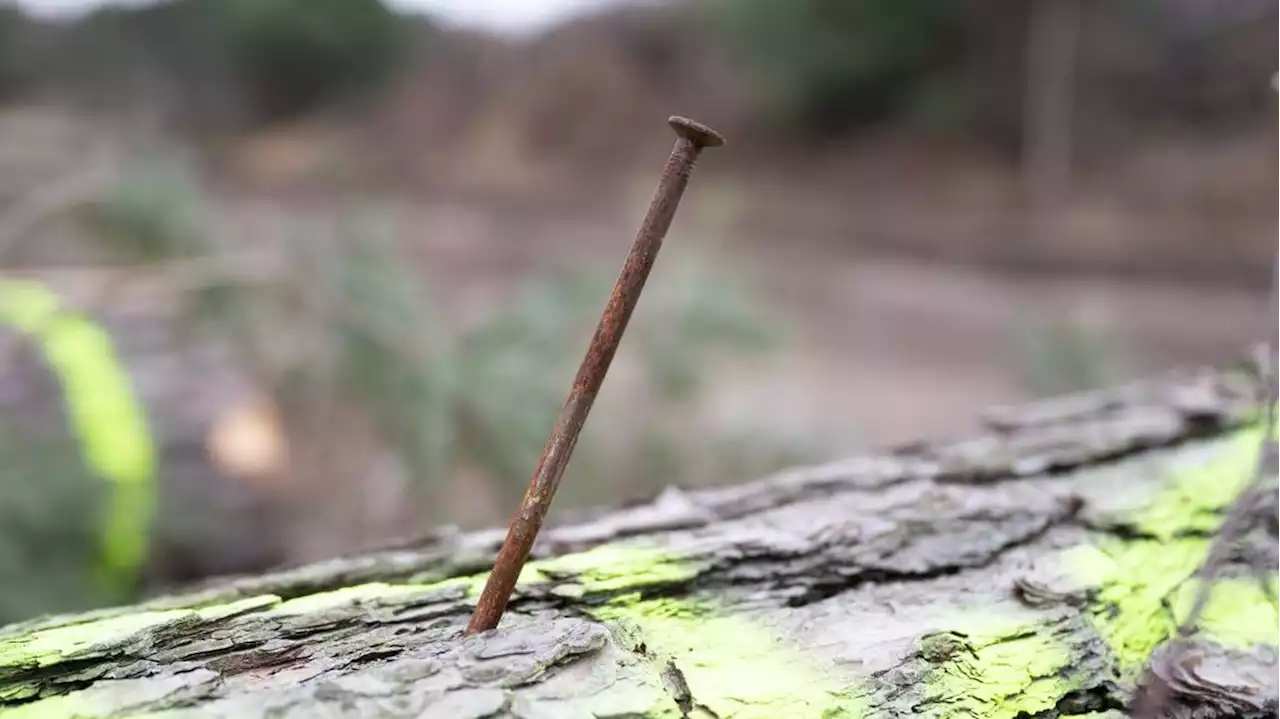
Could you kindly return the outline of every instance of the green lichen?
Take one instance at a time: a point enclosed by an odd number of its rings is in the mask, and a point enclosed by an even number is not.
[[[592,616],[610,624],[624,646],[645,655],[659,674],[670,659],[687,682],[693,701],[723,717],[850,717],[861,716],[856,700],[847,696],[847,682],[786,645],[766,628],[745,617],[724,612],[703,599],[644,599],[643,589],[687,583],[698,576],[698,564],[676,558],[660,550],[638,546],[606,546],[529,565],[559,589],[571,588],[574,596],[610,596],[610,602],[591,611]],[[651,713],[657,717],[676,708],[666,698]]]
[[[92,717],[138,716],[132,713],[122,714],[137,706],[163,702],[181,694],[189,695],[217,681],[216,673],[206,670],[197,670],[187,674],[99,682],[86,689],[68,694],[49,697],[14,707],[0,709],[2,719],[84,719]],[[170,716],[180,716],[175,710]]]
[[[680,562],[664,552],[649,547],[605,547],[527,565],[519,585],[526,589],[541,586],[574,588],[573,594],[611,597],[610,603],[592,612],[623,634],[631,631],[630,649],[677,662],[697,702],[722,716],[750,717],[861,717],[846,684],[802,655],[779,644],[779,638],[746,618],[714,611],[709,604],[695,600],[641,599],[639,589],[689,581],[697,575],[696,567]],[[401,601],[461,586],[473,599],[480,591],[486,575],[470,575],[427,584],[368,583],[280,602],[276,597],[260,597],[205,609],[145,612],[37,632],[0,644],[0,672],[7,666],[20,671],[51,664],[89,652],[103,652],[138,639],[141,634],[179,622],[206,620],[252,608],[268,609],[273,614],[298,614],[320,612],[353,604]],[[90,710],[101,711],[101,695],[87,690],[19,706],[25,714],[10,716],[70,717]],[[649,715],[679,717],[674,699],[659,689],[659,661],[654,666],[652,686],[637,696],[658,697]],[[634,705],[638,697],[600,696],[601,701]]]
[[[39,691],[39,687],[31,683],[22,683],[0,688],[0,703],[7,703],[26,700],[38,695]]]
[[[267,607],[279,601],[278,597],[263,595],[225,604],[202,608],[144,612],[67,625],[0,640],[0,680],[34,669],[46,667],[89,654],[100,654],[128,644],[148,632],[186,623],[215,621],[230,616]]]
[[[328,610],[359,603],[403,600],[417,596],[425,596],[449,586],[451,582],[447,581],[430,584],[392,584],[373,582],[304,596],[285,601],[274,608],[273,613],[277,614],[296,615],[322,612]]]
[[[1219,529],[1224,512],[1252,475],[1262,429],[1256,426],[1236,432],[1213,458],[1199,465],[1174,471],[1170,486],[1160,492],[1150,504],[1136,513],[1133,523],[1149,539],[1127,540],[1108,538],[1087,549],[1077,548],[1063,555],[1064,564],[1082,581],[1096,588],[1095,598],[1087,610],[1096,628],[1117,657],[1122,669],[1131,673],[1142,667],[1154,648],[1171,636],[1191,605],[1197,584],[1191,577],[1207,555],[1211,536]],[[1260,643],[1275,645],[1280,619],[1259,582],[1229,580],[1216,583],[1198,629],[1222,643],[1244,647]],[[1275,587],[1274,572],[1268,581]]]
[[[644,547],[604,545],[590,550],[533,563],[529,566],[542,576],[556,576],[571,575],[586,593],[610,593],[642,586],[667,585],[691,581],[697,574],[697,569],[692,563],[672,557],[661,551]]]
[[[1230,504],[1252,476],[1262,433],[1261,427],[1251,427],[1236,432],[1213,459],[1198,466],[1188,467],[1175,472],[1171,486],[1163,490],[1151,504],[1136,513],[1133,524],[1145,535],[1164,540],[1193,533],[1203,535],[1215,532],[1222,521],[1222,510]]]
[[[853,717],[861,714],[844,678],[788,646],[765,626],[742,616],[721,612],[709,602],[689,599],[657,599],[641,600],[635,595],[622,597],[592,612],[597,618],[610,622],[629,647],[648,656],[655,667],[663,667],[668,660],[678,668],[688,686],[692,702],[722,717],[773,719],[777,717]]]
[[[987,717],[1001,719],[1032,715],[1053,707],[1060,698],[1077,687],[1071,671],[1076,659],[1061,641],[1046,631],[1042,621],[1022,622],[1006,617],[977,614],[967,614],[947,624],[954,630],[927,634],[921,638],[919,652],[922,660],[932,666],[924,672],[924,699],[915,710],[922,711],[931,704],[946,708],[946,715]]]
[[[654,598],[652,590],[692,582],[702,567],[653,547],[614,545],[528,564],[517,586],[585,600],[591,615],[611,626],[619,646],[642,658],[648,669],[639,697],[656,697],[649,716],[680,716],[671,692],[652,691],[667,675],[669,661],[688,688],[688,701],[722,717],[810,717],[828,719],[865,717],[873,687],[814,660],[753,617],[698,598]],[[1132,518],[1145,538],[1138,540],[1106,539],[1066,550],[1059,557],[1068,574],[1093,592],[1084,612],[1128,672],[1140,666],[1155,646],[1168,637],[1193,600],[1194,582],[1188,580],[1209,547],[1205,532],[1212,532],[1251,469],[1258,431],[1239,432],[1215,461],[1177,473],[1171,486]],[[1043,619],[968,614],[947,623],[947,630],[922,636],[918,658],[923,696],[918,710],[926,712],[932,703],[952,714],[1000,718],[1031,715],[1051,708],[1079,685],[1078,658]],[[487,575],[479,574],[417,584],[368,583],[284,601],[270,595],[202,608],[144,612],[46,629],[0,641],[0,680],[70,659],[111,652],[172,625],[214,620],[244,612],[266,610],[275,614],[303,614],[363,603],[402,602],[461,587],[466,598],[477,597]],[[1275,643],[1279,618],[1258,582],[1230,580],[1216,584],[1200,628],[1230,646],[1246,647],[1259,642]],[[71,716],[100,708],[101,694],[88,690],[25,704],[2,716]],[[40,688],[28,683],[12,683],[0,695],[0,702],[30,700]],[[1272,591],[1280,589],[1273,574]]]
[[[1253,579],[1233,578],[1217,580],[1211,588],[1210,598],[1199,619],[1198,628],[1225,646],[1245,650],[1253,647],[1260,643],[1275,645],[1280,627],[1280,616],[1270,598],[1280,592],[1280,580],[1273,574],[1265,584]],[[1171,600],[1172,610],[1181,622],[1189,615],[1198,587],[1198,581],[1189,581],[1178,588]]]
[[[591,595],[609,595],[634,588],[690,581],[696,574],[696,570],[663,552],[645,547],[604,546],[587,551],[529,563],[523,568],[517,583],[518,589],[548,588],[557,595],[575,598]],[[396,601],[462,587],[465,597],[476,599],[482,590],[488,574],[476,574],[449,578],[435,582],[399,584],[372,582],[299,597],[283,603],[274,609],[275,613],[292,614],[311,613],[357,603]]]
[[[1203,556],[1207,543],[1200,539],[1183,539],[1167,542],[1145,541],[1104,541],[1099,548],[1108,561],[1111,576],[1102,584],[1087,611],[1096,629],[1117,657],[1123,669],[1132,670],[1141,666],[1155,647],[1169,637],[1175,628],[1174,620],[1163,601],[1181,585],[1196,568]]]
[[[87,692],[77,692],[72,694],[51,697],[10,708],[0,708],[0,716],[4,719],[76,719],[80,717],[99,717],[103,708],[100,703],[86,696]]]
[[[1060,553],[1057,561],[1075,586],[1088,591],[1091,599],[1084,612],[1129,677],[1142,667],[1154,648],[1171,636],[1193,602],[1196,584],[1191,577],[1203,560],[1224,513],[1253,471],[1261,430],[1256,428],[1238,431],[1211,461],[1173,473],[1172,482],[1131,519],[1144,539],[1105,538],[1095,543],[1078,545]],[[1014,717],[1051,709],[1060,698],[1077,688],[1071,669],[1076,660],[1069,648],[1034,622],[1021,628],[998,616],[979,621],[966,617],[948,622],[949,631],[921,637],[920,659],[935,666],[926,673],[926,704],[935,702],[960,715]],[[1263,586],[1257,581],[1231,579],[1217,582],[1199,624],[1200,631],[1229,646],[1245,648],[1264,643],[1275,645],[1280,619]],[[1274,572],[1269,581],[1273,592],[1280,590]]]

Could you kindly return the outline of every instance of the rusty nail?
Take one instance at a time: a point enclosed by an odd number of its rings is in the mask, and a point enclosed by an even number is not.
[[[607,372],[686,187],[691,172],[702,148],[723,145],[723,138],[711,128],[683,117],[673,116],[667,121],[678,137],[662,173],[657,189],[605,307],[600,321],[531,479],[530,485],[510,526],[466,630],[466,635],[494,629],[499,623],[544,519],[582,428]]]

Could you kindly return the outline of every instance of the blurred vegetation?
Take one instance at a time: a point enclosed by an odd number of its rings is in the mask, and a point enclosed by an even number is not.
[[[443,316],[422,269],[414,266],[399,233],[373,208],[358,206],[343,212],[331,239],[308,235],[249,250],[252,257],[270,257],[271,268],[242,277],[246,256],[210,237],[199,181],[181,165],[171,163],[137,166],[126,181],[110,189],[88,215],[98,238],[120,260],[158,262],[195,258],[214,266],[209,282],[182,299],[181,323],[202,326],[236,343],[242,355],[258,359],[259,370],[298,416],[307,416],[329,388],[335,388],[344,404],[368,412],[391,447],[423,481],[447,475],[463,464],[479,467],[512,491],[522,488],[564,397],[613,280],[613,267],[554,274],[526,282],[497,310],[473,324],[458,326]],[[736,281],[702,263],[673,264],[657,278],[629,327],[626,346],[635,349],[653,405],[627,419],[651,445],[663,444],[662,454],[703,452],[693,445],[673,449],[656,422],[670,410],[696,398],[714,358],[769,350],[780,336]],[[681,470],[688,458],[672,457],[656,480],[669,483],[706,481]],[[594,462],[589,440],[578,449],[580,466],[628,466],[628,462]],[[625,450],[647,455],[649,448],[631,447]]]
[[[216,31],[207,42],[221,44],[231,56],[237,80],[246,90],[254,107],[267,118],[290,116],[316,108],[319,104],[371,86],[375,88],[392,74],[403,57],[406,36],[404,22],[377,0],[215,0],[211,6]]]
[[[827,134],[886,117],[912,99],[926,77],[954,55],[956,4],[919,0],[859,0],[855,2],[832,2],[828,0],[793,0],[783,3],[766,0],[732,0],[720,3],[714,16],[728,43],[753,72],[766,112],[805,131]]]
[[[756,111],[809,137],[843,134],[883,120],[918,121],[987,141],[1019,136],[1027,69],[1030,15],[1042,0],[956,0],[948,3],[925,0],[795,0],[783,3],[766,0],[726,0],[712,5],[711,24],[720,40],[748,72],[746,79],[757,101]],[[1201,9],[1162,0],[1118,0],[1105,3],[1077,3],[1086,26],[1077,51],[1077,74],[1086,81],[1076,88],[1081,116],[1091,114],[1110,125],[1195,123],[1201,129],[1265,110],[1267,77],[1274,71],[1276,6],[1254,0]],[[1097,122],[1084,124],[1082,131],[1097,132]]]
[[[26,423],[9,419],[0,424],[0,456],[5,470],[0,473],[0,529],[0,624],[28,618],[36,613],[79,611],[122,599],[96,580],[94,570],[101,562],[101,545],[108,495],[107,485],[92,476],[83,463],[75,437],[34,432]]]
[[[1064,319],[1023,323],[1014,334],[1022,385],[1032,397],[1045,397],[1111,386],[1125,379],[1129,370],[1121,342],[1106,333],[1077,321]]]
[[[409,480],[409,501],[421,502],[460,471],[475,472],[505,501],[521,494],[574,374],[612,282],[616,266],[559,273],[524,282],[491,312],[469,323],[455,322],[430,286],[430,274],[414,264],[400,230],[374,205],[357,202],[339,212],[327,231],[249,238],[220,233],[212,198],[193,166],[175,156],[151,154],[125,165],[119,180],[73,209],[101,261],[152,278],[168,291],[166,315],[179,336],[222,343],[279,403],[291,442],[339,451],[345,436],[318,420],[335,411],[371,421],[379,452],[391,453]],[[623,353],[637,363],[644,402],[626,404],[624,417],[604,422],[627,427],[623,441],[603,427],[588,431],[578,446],[560,507],[618,501],[617,492],[649,493],[669,484],[698,485],[745,473],[765,473],[809,457],[810,448],[783,438],[685,431],[669,420],[697,399],[714,359],[769,350],[780,336],[736,281],[703,263],[673,264],[659,275],[630,325]],[[28,593],[5,593],[0,622],[48,609],[75,609],[113,600],[90,586],[69,589],[67,583],[85,581],[100,548],[105,482],[82,464],[69,431],[31,435],[31,428],[4,434],[0,545],[0,577],[20,577],[47,562]],[[168,515],[154,529],[153,543],[188,542],[189,522]],[[452,522],[447,505],[434,510],[421,522]]]
[[[0,96],[51,96],[103,105],[139,105],[199,134],[241,129],[342,107],[371,107],[357,102],[429,76],[438,115],[484,110],[475,82],[494,84],[488,90],[530,137],[546,138],[565,123],[558,111],[589,98],[598,114],[642,100],[684,103],[702,97],[722,118],[751,120],[799,131],[787,135],[811,140],[846,135],[874,124],[918,122],[1010,148],[1018,148],[1027,83],[1030,16],[1045,0],[957,0],[945,4],[922,0],[752,0],[680,1],[655,9],[621,8],[581,21],[588,34],[560,33],[561,51],[539,41],[505,55],[493,51],[503,42],[448,32],[424,16],[394,12],[380,0],[170,0],[137,8],[103,8],[71,23],[36,23],[13,8],[0,8]],[[1084,18],[1076,60],[1080,85],[1074,113],[1094,119],[1080,128],[1086,137],[1125,127],[1135,134],[1153,125],[1256,118],[1266,103],[1257,84],[1280,60],[1269,38],[1280,21],[1280,3],[1225,4],[1205,13],[1156,0],[1078,4]],[[502,76],[534,91],[502,91]]]
[[[103,246],[109,248],[115,261],[132,262],[178,258],[196,256],[211,249],[205,227],[210,218],[200,203],[200,198],[192,188],[192,180],[185,167],[174,162],[159,160],[132,167],[123,181],[109,185],[101,196],[92,201],[82,214],[85,221],[92,226]]]
[[[602,77],[622,79],[607,69],[616,56],[628,58],[626,82],[594,100],[626,107],[628,94],[646,96],[650,80],[679,85],[672,97],[753,98],[749,107],[723,106],[717,111],[799,129],[809,139],[851,132],[876,122],[922,120],[979,138],[1002,141],[1016,135],[1023,107],[1030,13],[1037,3],[1020,0],[788,0],[718,0],[712,3],[679,2],[653,11],[622,8],[583,22],[607,40],[608,51],[584,41],[577,63],[603,62]],[[170,0],[134,8],[105,7],[71,23],[34,22],[12,7],[0,7],[0,97],[60,95],[101,104],[163,105],[171,119],[200,131],[235,129],[347,105],[359,96],[375,95],[408,71],[451,77],[436,102],[474,104],[475,88],[459,89],[483,77],[490,40],[462,39],[437,27],[429,18],[391,11],[381,0]],[[1203,10],[1161,0],[1121,0],[1080,5],[1085,16],[1079,52],[1080,115],[1102,113],[1106,124],[1131,119],[1204,123],[1253,113],[1270,101],[1265,89],[1276,51],[1274,3],[1247,0]],[[567,90],[576,84],[536,77],[540,56],[555,69],[560,56],[532,44],[527,54],[513,53],[505,74],[553,95],[521,101],[552,108],[577,107]],[[698,70],[676,74],[677,63]]]
[[[408,85],[420,106],[388,153],[448,174],[492,150],[499,176],[527,144],[557,159],[574,144],[623,152],[615,138],[654,107],[691,107],[729,125],[799,129],[787,138],[851,137],[871,126],[921,120],[983,142],[1018,143],[1022,121],[1029,7],[1027,0],[725,0],[596,19],[585,39],[570,32],[524,45],[440,30],[429,19],[393,12],[380,0],[172,0],[135,8],[107,7],[68,23],[37,22],[10,5],[0,5],[0,102],[70,104],[106,128],[113,120],[176,132],[185,142],[250,132],[271,123],[320,117],[378,131]],[[281,404],[287,429],[300,444],[337,445],[342,434],[323,420],[336,412],[372,426],[378,452],[392,455],[418,492],[476,472],[506,496],[522,491],[603,304],[617,265],[544,277],[521,286],[485,317],[460,321],[387,214],[371,203],[351,202],[335,225],[284,236],[240,236],[218,209],[219,193],[201,184],[202,172],[171,156],[153,156],[128,168],[120,181],[71,212],[94,243],[86,255],[152,275],[170,289],[177,333],[221,342]],[[704,263],[663,264],[629,328],[623,351],[644,388],[623,408],[626,437],[610,436],[607,422],[593,422],[577,451],[561,504],[618,502],[618,494],[756,475],[813,456],[805,442],[746,429],[712,437],[681,424],[718,360],[776,347],[780,335],[731,274]],[[1211,106],[1224,117],[1257,118],[1275,58],[1274,5],[1242,0],[1192,23],[1163,0],[1090,3],[1080,58],[1079,135],[1107,126],[1117,116],[1143,120],[1143,130],[1185,120],[1204,122]],[[20,566],[44,566],[51,574],[0,613],[46,600],[95,601],[59,568],[96,552],[95,520],[72,504],[97,501],[76,482],[98,486],[65,446],[0,430],[3,456],[0,528],[32,532],[19,550],[0,541],[0,585]],[[1037,395],[1106,384],[1125,368],[1110,339],[1072,323],[1038,323],[1014,337],[1024,384]],[[160,532],[179,532],[188,522],[167,516]],[[375,142],[365,139],[353,154],[376,155]],[[446,507],[429,520],[450,521]]]
[[[11,99],[33,84],[36,68],[30,56],[30,37],[35,24],[27,19],[17,6],[0,5],[0,101]]]
[[[0,8],[0,41],[12,37],[21,42],[0,42],[0,94],[38,94],[54,90],[97,105],[160,104],[179,123],[203,131],[227,130],[292,117],[345,102],[379,89],[407,59],[414,22],[391,11],[380,0],[174,0],[134,8],[105,6],[70,24],[38,24],[23,17],[17,9]]]

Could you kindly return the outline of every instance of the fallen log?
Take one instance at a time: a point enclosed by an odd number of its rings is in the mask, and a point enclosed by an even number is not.
[[[1245,371],[1202,371],[991,412],[974,439],[929,444],[787,472],[747,484],[686,492],[670,488],[648,503],[561,523],[544,531],[499,630],[463,638],[463,629],[504,531],[441,532],[410,545],[261,575],[230,578],[134,606],[40,619],[0,629],[0,718],[23,717],[557,717],[996,717],[1121,716],[1148,657],[1174,690],[1175,717],[1274,717],[1278,708],[1275,504],[1264,509],[1214,592],[1189,650],[1170,662],[1167,641],[1193,599],[1195,571],[1227,506],[1247,480],[1261,436],[1257,418],[1260,382]]]

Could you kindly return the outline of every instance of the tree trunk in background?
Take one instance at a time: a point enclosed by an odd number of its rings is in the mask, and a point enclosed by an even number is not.
[[[1023,160],[1027,195],[1029,242],[1039,244],[1050,242],[1059,211],[1069,188],[1072,162],[1072,137],[1075,71],[1082,0],[1034,0],[1031,11],[1027,53],[1024,119]]]
[[[232,579],[134,607],[0,628],[0,717],[588,717],[998,717],[1119,716],[1143,662],[1156,649],[1158,674],[1172,683],[1179,717],[1274,716],[1277,705],[1274,507],[1267,507],[1217,589],[1188,660],[1174,665],[1161,648],[1195,586],[1191,579],[1225,507],[1248,478],[1260,436],[1255,421],[1259,384],[1252,374],[1204,372],[991,412],[977,437],[796,470],[748,484],[683,493],[670,488],[650,503],[561,524],[546,530],[503,624],[497,631],[463,639],[461,633],[504,529],[465,535],[445,530],[407,546],[260,576]]]

